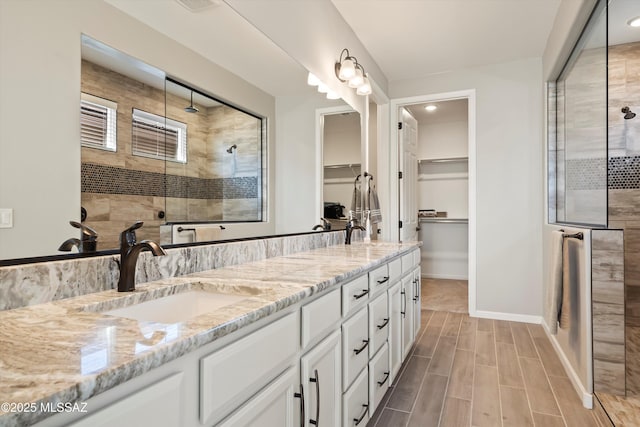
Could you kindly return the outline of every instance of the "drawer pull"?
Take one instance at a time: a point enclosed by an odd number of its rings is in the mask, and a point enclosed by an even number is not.
[[[377,325],[377,328],[380,330],[387,326],[389,322],[389,318],[385,318],[383,323],[381,325]]]
[[[310,382],[314,382],[316,385],[316,418],[315,420],[309,419],[309,423],[314,425],[318,425],[319,421],[320,407],[320,387],[318,370],[316,368],[314,371],[314,378],[310,378],[309,380]]]
[[[406,317],[406,310],[407,306],[406,297],[406,293],[404,289],[401,291],[401,295],[403,296],[404,305],[404,309],[402,310],[401,311],[401,315],[402,313],[403,318]]]
[[[294,398],[299,398],[301,399],[300,406],[301,415],[300,422],[301,427],[304,427],[305,421],[305,412],[304,395],[304,391],[303,386],[304,385],[300,384],[300,393],[294,393]]]
[[[368,346],[369,340],[363,340],[363,344],[364,343],[362,347],[358,349],[354,349],[355,354],[357,355],[359,354]]]
[[[382,387],[388,379],[389,377],[390,372],[384,372],[385,377],[384,378],[382,381],[379,381],[377,382],[380,387]]]
[[[358,418],[354,418],[353,421],[356,423],[353,425],[357,426],[360,424],[366,415],[368,411],[368,404],[364,404],[362,405],[364,410],[362,414]]]
[[[361,294],[354,295],[354,297],[356,300],[361,298],[365,296],[369,293],[369,290],[367,289],[363,289]]]
[[[384,276],[382,280],[377,280],[378,285],[379,284],[382,284],[388,281],[389,280],[389,276]]]

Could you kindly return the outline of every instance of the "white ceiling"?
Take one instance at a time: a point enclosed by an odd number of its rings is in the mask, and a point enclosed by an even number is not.
[[[390,81],[421,77],[431,74],[469,67],[499,63],[542,55],[561,0],[331,0],[371,54]]]
[[[405,107],[417,121],[421,125],[427,125],[432,124],[453,122],[466,121],[468,114],[468,103],[467,99],[460,99],[458,100],[454,100],[434,102],[424,103],[409,106]],[[438,108],[434,111],[429,112],[424,107],[428,105],[434,105]]]

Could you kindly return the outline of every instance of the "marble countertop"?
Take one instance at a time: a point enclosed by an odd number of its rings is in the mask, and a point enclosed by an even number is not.
[[[418,243],[373,242],[334,246],[137,285],[134,293],[119,293],[115,290],[96,293],[13,310],[0,311],[0,403],[34,403],[81,402],[270,315],[297,303],[304,299],[360,274],[400,254],[417,247]],[[147,322],[107,315],[102,312],[194,288],[213,286],[217,291],[246,296],[239,302],[193,318],[185,322],[171,324]],[[43,413],[17,412],[0,406],[0,426],[28,425],[49,416]]]

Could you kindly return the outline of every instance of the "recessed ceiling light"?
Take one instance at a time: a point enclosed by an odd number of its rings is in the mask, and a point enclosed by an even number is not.
[[[427,105],[426,107],[425,105],[425,110],[429,112],[432,112],[436,110],[437,108],[437,106],[435,105]]]
[[[632,27],[640,27],[640,16],[637,16],[627,21],[627,25],[631,26]]]

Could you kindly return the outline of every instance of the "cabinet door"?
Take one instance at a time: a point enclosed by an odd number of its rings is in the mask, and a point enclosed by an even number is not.
[[[248,402],[220,424],[219,427],[266,427],[270,426],[287,427],[300,427],[301,407],[303,402],[298,382],[299,372],[297,366],[288,369]]]
[[[301,383],[304,390],[305,420],[304,425],[308,427],[317,426],[327,427],[340,425],[341,419],[341,358],[340,331],[338,330],[314,347],[301,358]]]
[[[415,335],[413,326],[414,316],[413,289],[414,289],[413,274],[410,273],[403,278],[401,294],[402,298],[401,302],[402,324],[402,341],[403,349],[402,354],[403,360],[407,356],[415,339]]]
[[[121,399],[114,403],[72,424],[73,427],[108,427],[113,426],[130,427],[145,425],[173,427],[182,424],[181,416],[183,408],[183,401],[181,397],[185,393],[183,385],[183,373],[178,373],[169,377]]]
[[[414,294],[412,299],[414,307],[413,315],[413,319],[414,339],[416,338],[420,328],[421,324],[421,298],[422,300],[421,291],[421,271],[419,266],[413,270],[413,292]]]
[[[402,285],[399,281],[388,290],[389,300],[389,308],[390,318],[389,331],[390,359],[391,373],[392,371],[391,379],[392,381],[398,373],[402,363],[402,354],[403,350],[402,341],[402,326],[403,318],[401,313],[403,305],[401,291]]]

